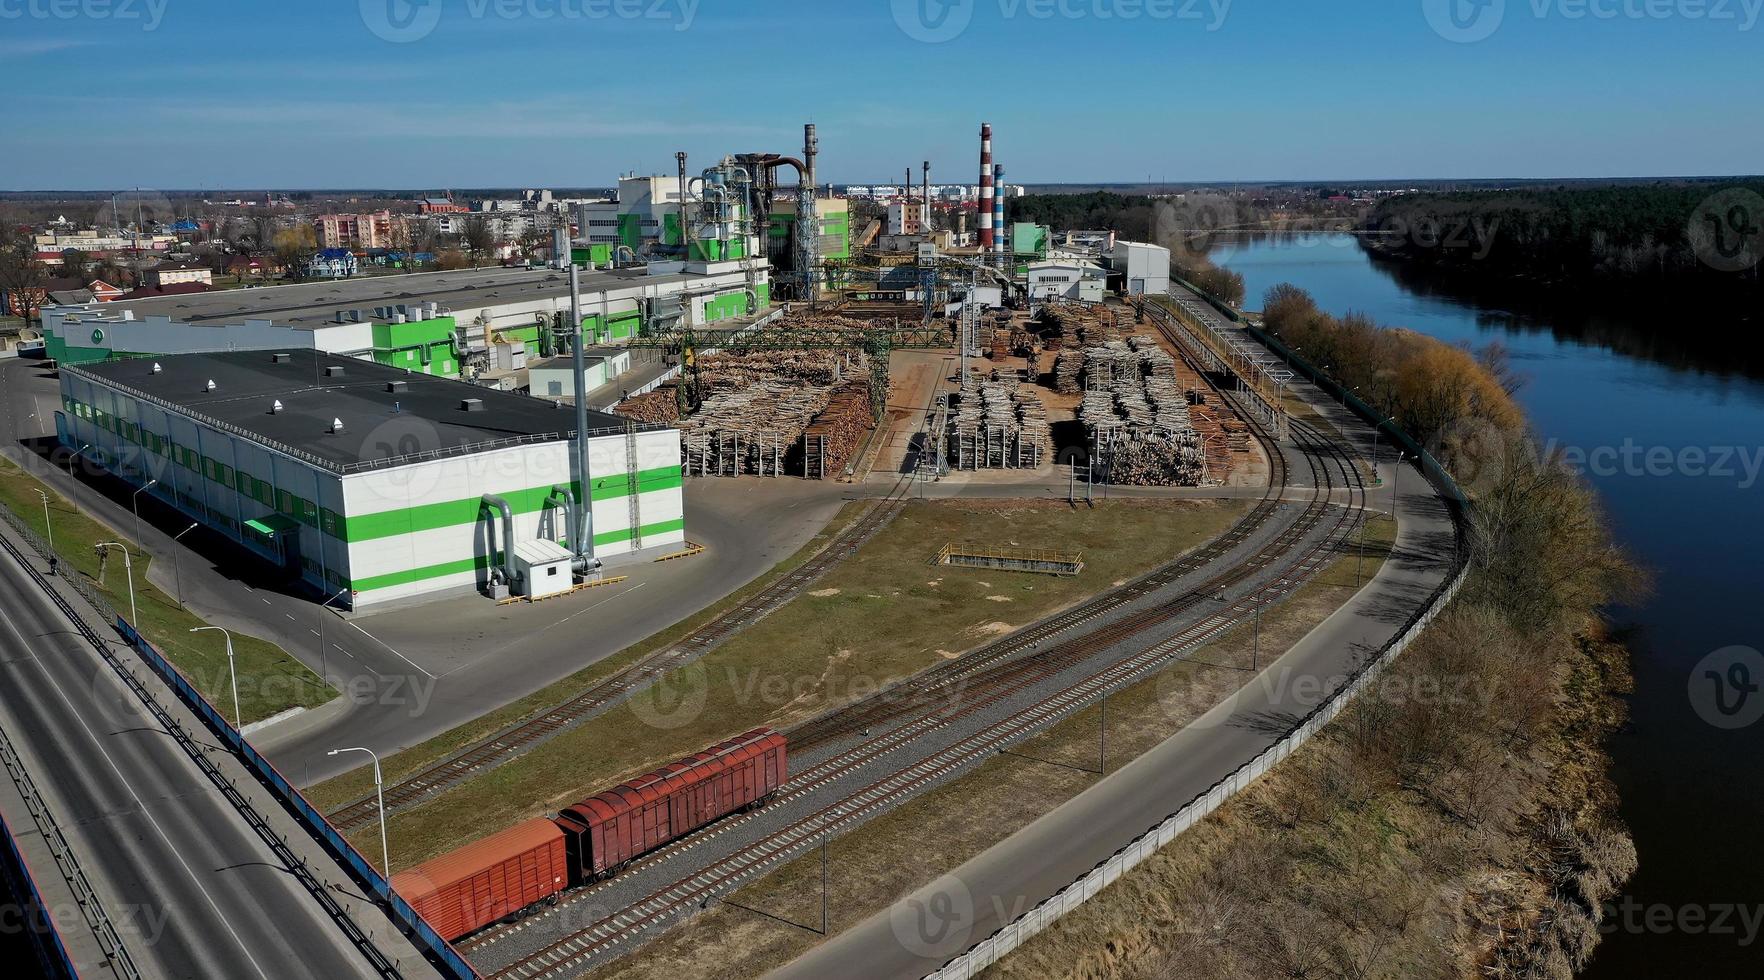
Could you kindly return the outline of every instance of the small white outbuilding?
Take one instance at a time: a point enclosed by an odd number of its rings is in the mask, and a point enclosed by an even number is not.
[[[517,541],[513,548],[514,570],[519,579],[519,592],[531,599],[540,599],[568,591],[573,587],[571,568],[572,553],[557,542],[545,539]]]

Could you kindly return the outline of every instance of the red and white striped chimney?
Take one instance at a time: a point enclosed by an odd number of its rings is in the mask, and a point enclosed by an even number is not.
[[[993,217],[994,203],[994,183],[992,148],[992,126],[988,123],[983,123],[981,129],[980,188],[978,210],[978,245],[983,255],[993,251],[995,244]]]

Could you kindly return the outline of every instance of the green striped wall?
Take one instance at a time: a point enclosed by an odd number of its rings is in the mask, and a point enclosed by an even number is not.
[[[349,517],[342,529],[341,541],[362,542],[449,527],[479,523],[483,503],[480,497],[422,505]],[[511,510],[519,515],[543,510],[557,484],[546,485],[498,494],[509,503]],[[683,481],[679,467],[672,466],[638,472],[638,492],[642,494],[681,487]],[[628,481],[624,475],[593,479],[592,500],[601,501],[627,497]],[[628,537],[628,531],[620,531],[621,535]]]
[[[500,563],[500,551],[494,555],[480,556],[356,580],[348,585],[356,592],[368,592],[462,573],[482,571]],[[642,526],[641,533],[644,538],[684,529],[683,518]],[[595,535],[595,543],[599,545],[616,543],[631,540],[628,528]]]

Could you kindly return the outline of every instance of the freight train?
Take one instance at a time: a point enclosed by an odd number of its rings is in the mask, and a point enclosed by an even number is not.
[[[449,942],[501,920],[526,914],[541,904],[555,904],[560,894],[571,888],[613,876],[637,858],[735,812],[757,808],[770,800],[787,777],[786,737],[771,729],[761,727],[577,803],[551,818],[530,820],[394,876],[391,886]]]

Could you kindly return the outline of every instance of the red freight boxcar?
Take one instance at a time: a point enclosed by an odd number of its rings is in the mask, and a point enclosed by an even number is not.
[[[440,935],[451,941],[551,897],[573,884],[566,832],[550,819],[533,819],[394,876],[391,885]]]
[[[786,778],[786,740],[780,733],[762,727],[564,809],[557,822],[569,833],[580,833],[578,881],[606,877],[631,860],[733,812],[763,803]]]

